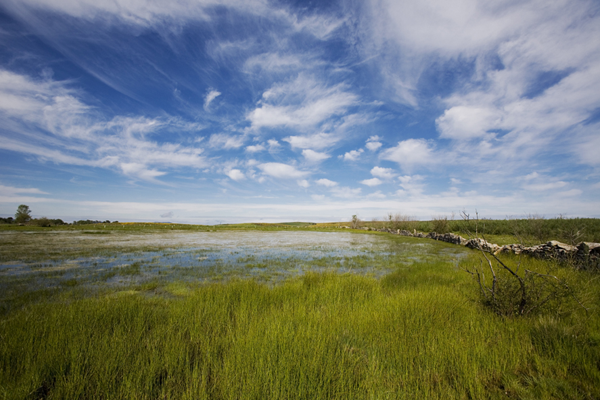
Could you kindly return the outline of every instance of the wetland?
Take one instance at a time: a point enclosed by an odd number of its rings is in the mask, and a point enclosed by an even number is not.
[[[554,274],[575,288],[572,296],[527,318],[505,318],[492,313],[479,300],[477,287],[465,269],[485,262],[477,251],[437,241],[372,232],[283,226],[219,227],[96,225],[82,229],[5,229],[0,232],[0,398],[231,399],[296,398],[316,399],[385,398],[545,398],[590,399],[600,397],[600,354],[599,281],[594,271],[580,271],[548,261],[505,256],[504,263],[519,263],[530,270]]]
[[[325,272],[348,273],[382,276],[400,266],[427,261],[446,261],[452,264],[469,253],[464,249],[439,243],[384,235],[368,235],[343,232],[287,231],[272,232],[252,231],[191,232],[182,231],[131,233],[86,231],[82,232],[59,231],[46,233],[0,232],[0,274],[5,284],[12,280],[28,282],[34,287],[41,283],[45,286],[60,285],[64,280],[85,285],[141,283],[152,280],[217,281],[234,278],[248,278],[268,282],[278,281],[308,272]]]

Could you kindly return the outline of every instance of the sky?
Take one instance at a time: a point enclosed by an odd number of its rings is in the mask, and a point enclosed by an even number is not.
[[[485,218],[564,217],[600,217],[600,2],[584,0],[448,0],[280,1],[258,0],[0,0],[0,216],[13,216],[19,204],[28,204],[34,217],[215,224],[240,222],[347,221],[354,215],[367,220],[397,213],[417,219],[458,216],[462,210]]]

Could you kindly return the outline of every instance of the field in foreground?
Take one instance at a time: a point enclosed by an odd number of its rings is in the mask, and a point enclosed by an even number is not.
[[[381,279],[351,274],[309,273],[272,286],[245,279],[205,284],[174,282],[137,284],[90,294],[78,287],[28,293],[30,301],[19,300],[19,307],[9,308],[0,318],[0,398],[12,399],[33,398],[189,399],[358,398],[453,398],[600,399],[600,284],[596,275],[528,259],[529,267],[542,271],[549,268],[569,282],[589,311],[585,311],[571,298],[558,307],[527,318],[501,318],[481,306],[471,277],[449,262],[434,262],[403,265]],[[476,252],[460,262],[464,265],[478,263]]]

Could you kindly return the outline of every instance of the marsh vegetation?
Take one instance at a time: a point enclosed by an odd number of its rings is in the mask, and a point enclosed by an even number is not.
[[[592,242],[600,242],[600,219],[594,218],[569,218],[565,217],[553,218],[546,218],[540,215],[531,214],[524,217],[508,217],[502,220],[482,219],[478,221],[479,231],[485,233],[486,237],[492,242],[500,245],[516,243],[527,245],[534,245],[546,242],[550,240],[556,240],[573,245],[583,241]],[[452,233],[465,235],[469,232],[475,232],[475,220],[466,221],[459,215],[434,216],[431,220],[421,221],[400,213],[390,213],[382,218],[367,222],[363,221],[362,226],[377,228],[385,228],[425,232]]]
[[[317,231],[310,225],[195,227],[148,225],[101,224],[83,229],[27,230],[17,227],[0,233],[0,398],[141,398],[205,399],[331,398],[540,398],[591,399],[600,397],[600,285],[597,275],[543,260],[525,259],[529,270],[552,274],[569,283],[577,294],[524,317],[502,317],[482,303],[472,278],[462,270],[481,263],[478,251],[431,240],[372,233]],[[501,256],[505,263],[519,262],[516,256]]]

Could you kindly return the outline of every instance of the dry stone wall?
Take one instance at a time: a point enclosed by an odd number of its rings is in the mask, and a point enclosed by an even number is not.
[[[582,242],[575,246],[570,245],[556,241],[552,241],[534,246],[528,247],[519,244],[515,244],[500,246],[496,244],[488,242],[481,238],[467,239],[452,233],[440,234],[433,232],[426,234],[415,231],[411,232],[406,230],[393,230],[388,228],[380,229],[375,229],[364,226],[363,230],[371,230],[390,233],[405,236],[424,238],[428,238],[464,246],[473,249],[479,249],[496,254],[501,253],[507,253],[522,254],[543,259],[554,259],[566,262],[570,262],[579,267],[600,269],[600,243]]]

